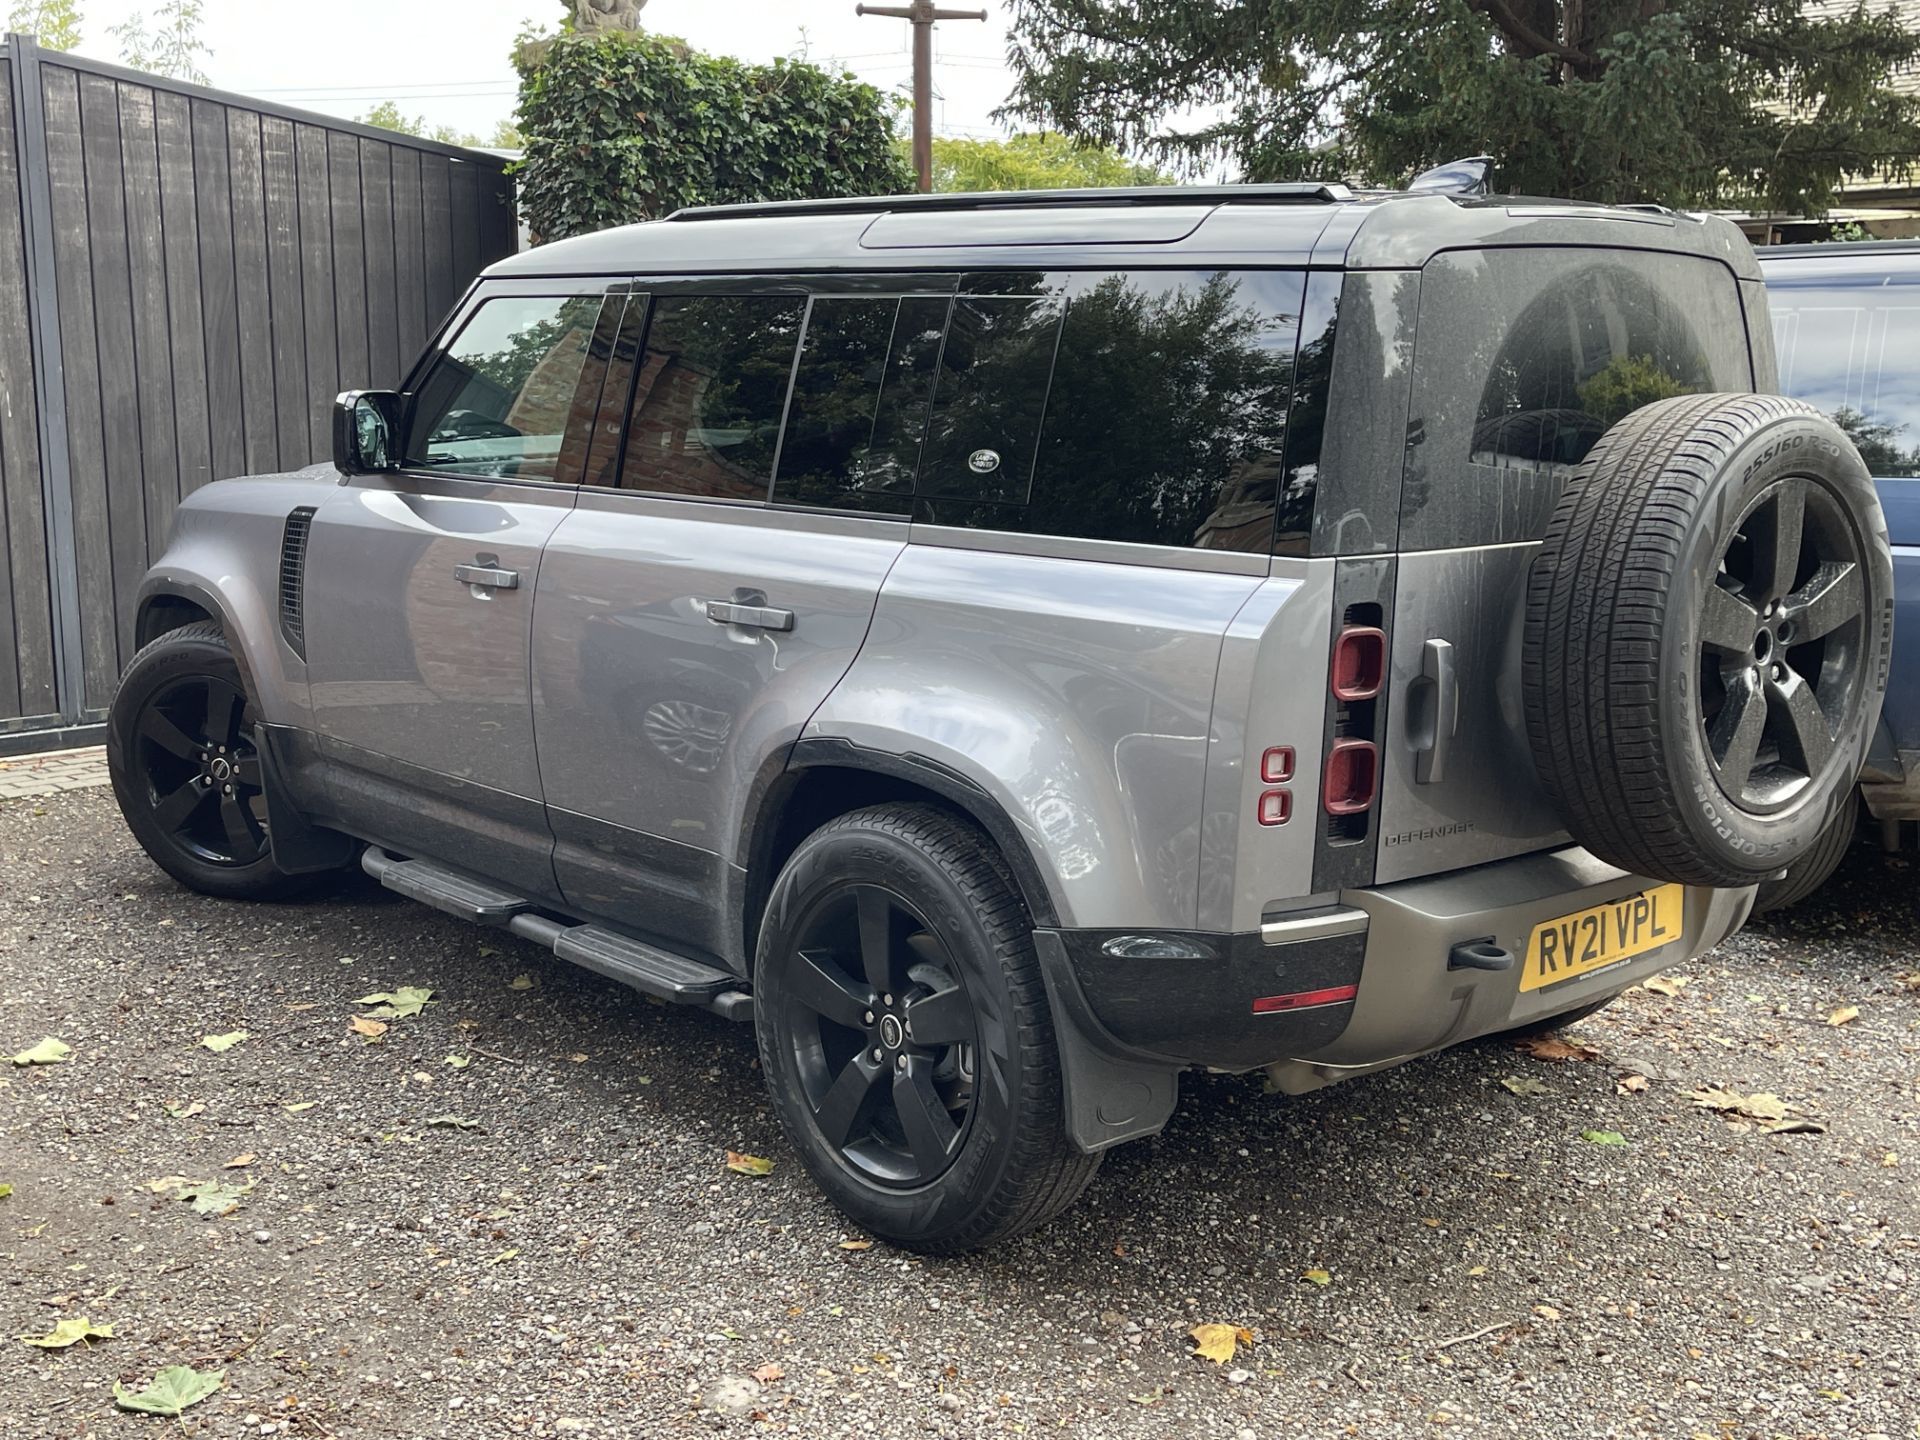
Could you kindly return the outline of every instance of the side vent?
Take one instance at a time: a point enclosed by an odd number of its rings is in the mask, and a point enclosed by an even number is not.
[[[279,615],[282,634],[290,648],[304,661],[306,657],[303,608],[304,572],[308,539],[316,507],[300,507],[289,513],[284,526],[279,571]]]

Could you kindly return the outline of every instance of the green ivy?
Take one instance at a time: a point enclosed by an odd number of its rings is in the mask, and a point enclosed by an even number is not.
[[[894,144],[894,104],[877,89],[811,65],[779,59],[765,67],[696,52],[670,38],[643,32],[562,35],[522,43],[515,60],[522,77],[519,114],[526,148],[518,169],[522,215],[535,237],[547,241],[666,215],[685,205],[894,193],[911,189],[911,175]]]

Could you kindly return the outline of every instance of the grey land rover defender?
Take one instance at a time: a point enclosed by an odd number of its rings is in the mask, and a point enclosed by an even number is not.
[[[1811,407],[1778,398],[1760,270],[1731,224],[1667,211],[1304,184],[789,203],[712,208],[543,247],[496,264],[470,289],[399,391],[340,396],[331,465],[210,485],[188,499],[138,601],[139,640],[110,716],[112,777],[132,832],[168,873],[210,895],[274,898],[356,863],[387,886],[669,1000],[752,1021],[777,1114],[810,1174],[849,1216],[882,1238],[936,1254],[983,1246],[1048,1220],[1088,1184],[1105,1149],[1165,1124],[1183,1067],[1265,1071],[1296,1093],[1491,1033],[1560,1022],[1721,941],[1847,799],[1877,718],[1890,650],[1890,572],[1881,507],[1853,446]]]

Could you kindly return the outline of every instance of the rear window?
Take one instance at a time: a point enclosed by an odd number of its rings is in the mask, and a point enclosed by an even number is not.
[[[1782,392],[1820,407],[1849,433],[1873,475],[1889,477],[1920,477],[1920,274],[1892,269],[1862,272],[1856,259],[1838,256],[1764,262]]]
[[[1613,423],[1647,403],[1681,394],[1752,389],[1752,371],[1737,281],[1716,261],[1648,252],[1530,249],[1447,253],[1429,263],[1421,285],[1402,502],[1400,549],[1413,550],[1527,541],[1541,536],[1567,475]]]

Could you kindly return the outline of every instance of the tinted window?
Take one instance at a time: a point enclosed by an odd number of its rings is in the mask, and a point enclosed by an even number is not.
[[[637,371],[620,482],[622,488],[667,494],[762,501],[766,500],[805,303],[802,298],[782,296],[672,296],[656,299]]]
[[[1272,543],[1303,284],[1302,272],[1144,272],[1052,276],[1055,292],[1066,296],[1063,321],[1048,323],[1061,306],[1057,298],[992,301],[1023,308],[987,367],[942,364],[928,449],[930,470],[943,423],[943,470],[934,484],[924,471],[920,491],[933,521],[1036,533],[1265,553]],[[962,310],[990,302],[958,302],[948,352],[961,334],[963,359],[981,343],[961,330]],[[1021,449],[1041,399],[1045,404],[1030,467]],[[949,383],[962,390],[962,402],[948,409]]]
[[[645,295],[631,295],[616,316],[617,324],[606,344],[605,372],[599,407],[587,442],[580,483],[596,486],[613,486],[617,480],[616,467],[639,346],[644,332],[649,300]],[[597,332],[594,343],[596,354],[602,346],[602,333]],[[608,318],[603,314],[600,331],[606,332]],[[609,301],[609,310],[615,309],[617,298]]]
[[[950,302],[947,296],[897,297],[817,297],[810,308],[778,463],[774,498],[791,504],[907,512],[928,415],[930,392]]]
[[[1063,311],[1061,284],[1038,296],[962,294],[954,299],[940,359],[918,489],[921,496],[1025,504],[1032,474],[1034,454]]]
[[[1566,475],[1617,419],[1654,400],[1709,390],[1750,390],[1752,383],[1744,320],[1735,279],[1718,263],[1667,254],[1513,249],[1445,254],[1427,265],[1421,289],[1402,508],[1401,549],[1527,541],[1541,535]]]
[[[1767,262],[1766,272],[1769,306],[1773,317],[1781,391],[1826,410],[1851,436],[1874,475],[1920,476],[1920,274],[1895,270],[1861,274],[1856,262],[1815,259]]]
[[[409,441],[409,464],[493,477],[548,480],[556,478],[565,437],[589,425],[599,394],[600,370],[588,363],[602,302],[599,296],[503,297],[483,302],[428,373],[417,394]]]

